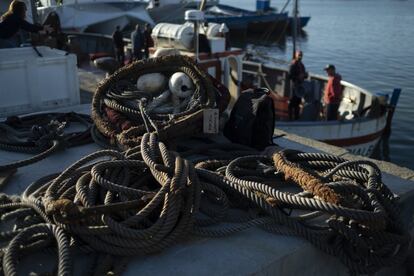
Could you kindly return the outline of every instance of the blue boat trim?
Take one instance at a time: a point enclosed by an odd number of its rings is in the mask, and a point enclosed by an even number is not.
[[[288,12],[284,12],[278,13],[272,10],[256,12],[238,8],[231,6],[219,4],[209,8],[206,12],[205,17],[206,22],[225,23],[229,28],[234,30],[239,29],[245,29],[249,27],[254,27],[256,25],[262,26],[262,24],[280,24],[282,27],[287,25],[291,26],[293,21],[293,17],[289,17]],[[305,27],[308,23],[311,17],[299,17],[299,24],[300,28]]]

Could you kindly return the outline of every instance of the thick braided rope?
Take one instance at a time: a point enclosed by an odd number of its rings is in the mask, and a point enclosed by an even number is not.
[[[310,192],[324,201],[334,204],[338,204],[340,200],[339,196],[331,189],[323,184],[322,177],[321,177],[309,170],[304,169],[298,165],[288,160],[285,155],[289,155],[287,151],[282,152],[274,155],[273,158],[274,163],[277,170],[283,172],[285,177],[285,181],[293,181],[297,183],[306,191]]]
[[[57,140],[52,140],[51,143],[50,147],[47,148],[42,152],[34,156],[27,159],[21,160],[11,163],[3,165],[0,165],[0,171],[5,171],[14,169],[30,165],[46,158],[54,153],[59,150],[61,146],[61,142]]]
[[[5,275],[10,275],[12,276],[17,275],[17,263],[19,251],[20,251],[22,246],[24,247],[29,239],[30,240],[33,235],[37,235],[40,233],[44,233],[55,238],[57,243],[58,249],[58,275],[67,276],[72,274],[71,260],[69,246],[69,241],[65,233],[58,227],[54,225],[46,224],[38,224],[27,228],[20,232],[17,236],[12,239],[7,248],[4,255],[3,260],[3,266]]]
[[[33,164],[46,158],[61,149],[68,147],[76,146],[91,142],[90,130],[91,118],[87,115],[72,113],[46,113],[17,117],[12,117],[3,122],[0,122],[0,149],[10,151],[27,153],[35,155],[26,159],[13,162],[8,164],[0,165],[0,171],[12,170]],[[70,125],[70,123],[79,123],[85,126],[87,130],[65,133],[62,129],[62,133],[58,134],[53,130],[47,128],[53,122],[64,122],[64,127]],[[41,128],[44,131],[34,131]],[[26,137],[26,141],[21,140]]]

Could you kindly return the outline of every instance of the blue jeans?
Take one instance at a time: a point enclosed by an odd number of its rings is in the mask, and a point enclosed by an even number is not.
[[[133,60],[141,60],[142,58],[142,53],[141,49],[134,49],[133,52]]]

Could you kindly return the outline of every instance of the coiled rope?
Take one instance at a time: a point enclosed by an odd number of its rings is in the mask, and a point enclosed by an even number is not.
[[[15,116],[7,118],[4,122],[0,122],[0,149],[3,150],[23,153],[36,154],[28,159],[18,161],[8,164],[0,165],[0,171],[14,170],[20,167],[26,166],[42,160],[57,151],[69,147],[78,146],[92,142],[90,131],[92,123],[90,116],[72,112],[70,113],[46,113],[17,117]],[[68,132],[64,130],[74,123],[82,124],[84,129],[80,131]]]
[[[313,154],[287,150],[275,154],[273,158],[259,155],[242,156],[231,160],[204,160],[193,163],[167,148],[154,133],[143,135],[140,145],[123,153],[111,150],[103,150],[84,157],[58,175],[52,175],[39,180],[28,187],[20,197],[0,196],[1,228],[13,225],[12,230],[0,232],[0,236],[4,243],[3,267],[6,275],[15,275],[18,271],[18,256],[41,249],[56,247],[59,257],[59,275],[68,275],[72,272],[68,259],[74,248],[89,252],[114,256],[132,256],[158,252],[185,238],[190,234],[215,237],[222,237],[256,226],[273,233],[298,236],[307,240],[324,252],[336,256],[354,273],[372,273],[384,267],[402,263],[406,257],[410,241],[410,237],[401,220],[396,198],[382,182],[380,172],[376,165],[367,161],[349,161],[327,154]],[[99,271],[125,269],[124,262],[122,267],[99,267]]]

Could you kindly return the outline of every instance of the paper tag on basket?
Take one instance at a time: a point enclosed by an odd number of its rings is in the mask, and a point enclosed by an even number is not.
[[[204,109],[203,112],[203,132],[207,134],[215,134],[219,133],[219,113],[218,109]]]

